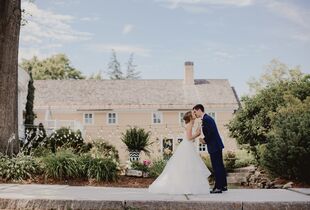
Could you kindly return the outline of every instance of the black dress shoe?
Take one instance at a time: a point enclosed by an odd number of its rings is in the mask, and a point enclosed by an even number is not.
[[[224,186],[222,189],[222,191],[227,191],[228,190],[227,186]]]
[[[212,194],[215,194],[222,193],[222,190],[220,189],[215,188],[209,192]]]

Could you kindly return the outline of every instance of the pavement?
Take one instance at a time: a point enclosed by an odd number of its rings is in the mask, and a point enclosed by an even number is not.
[[[124,210],[143,209],[151,210],[154,209],[200,209],[236,210],[279,209],[310,210],[310,189],[303,188],[281,189],[230,189],[226,192],[219,194],[191,195],[178,195],[156,194],[149,193],[146,188],[123,188],[61,185],[45,185],[31,184],[27,185],[13,184],[0,184],[0,209],[30,209],[34,210],[39,209],[120,209]]]

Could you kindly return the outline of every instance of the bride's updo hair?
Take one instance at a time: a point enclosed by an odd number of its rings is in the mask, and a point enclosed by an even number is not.
[[[186,124],[190,122],[192,118],[192,113],[193,112],[189,111],[185,113],[183,117],[183,121],[184,120]]]

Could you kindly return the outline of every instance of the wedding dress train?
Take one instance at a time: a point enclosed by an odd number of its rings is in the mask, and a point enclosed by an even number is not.
[[[168,162],[162,173],[160,175],[149,187],[149,192],[154,193],[177,194],[209,194],[210,190],[208,179],[211,173],[210,172],[204,163],[196,150],[194,143],[185,139],[178,145],[178,146],[175,152]]]

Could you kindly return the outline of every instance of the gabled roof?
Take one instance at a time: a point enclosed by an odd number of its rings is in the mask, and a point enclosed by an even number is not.
[[[238,100],[227,79],[195,80],[195,85],[184,85],[182,80],[142,80],[38,80],[34,82],[35,88],[35,108],[52,107],[73,107],[77,109],[87,108],[86,107],[99,109],[121,107],[135,107],[139,108],[144,107],[177,108],[184,108],[199,103],[210,105],[210,104],[225,105],[233,106],[234,108],[238,108]]]

